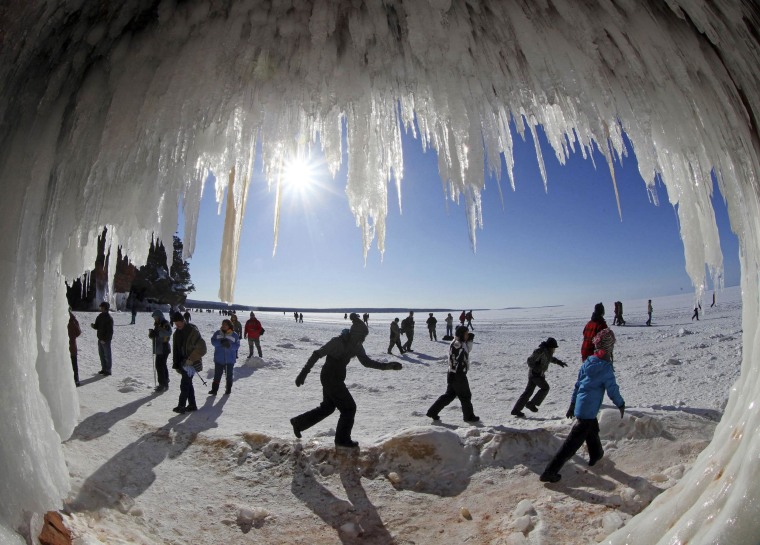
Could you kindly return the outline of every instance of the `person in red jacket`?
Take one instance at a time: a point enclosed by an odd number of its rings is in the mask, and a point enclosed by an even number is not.
[[[250,312],[250,317],[245,324],[244,335],[248,340],[249,348],[249,354],[248,358],[251,358],[253,354],[253,346],[255,345],[258,353],[258,357],[262,357],[262,351],[260,343],[260,336],[263,334],[264,330],[259,320],[255,316],[254,312]]]
[[[583,340],[581,350],[581,360],[585,361],[589,356],[593,355],[595,349],[594,347],[593,340],[597,333],[608,327],[604,318],[605,309],[601,302],[596,304],[590,320],[586,325],[583,331]]]

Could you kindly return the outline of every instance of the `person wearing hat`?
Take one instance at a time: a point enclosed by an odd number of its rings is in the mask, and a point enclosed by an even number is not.
[[[240,338],[233,328],[232,320],[224,319],[221,326],[213,335],[211,339],[211,343],[214,348],[214,355],[215,371],[211,389],[208,394],[212,396],[217,395],[218,390],[223,373],[226,375],[226,384],[225,395],[230,395],[233,381],[233,371],[237,356],[240,344]]]
[[[345,384],[346,368],[351,359],[355,357],[366,367],[383,370],[402,370],[401,362],[378,362],[368,357],[362,345],[369,332],[367,326],[356,313],[351,313],[350,317],[352,324],[350,330],[344,329],[340,335],[332,339],[320,348],[314,351],[297,377],[295,383],[297,387],[303,385],[310,370],[319,359],[326,358],[320,374],[320,379],[322,386],[323,400],[319,406],[295,417],[290,420],[295,436],[301,439],[301,433],[318,423],[333,413],[337,407],[340,414],[335,434],[335,446],[356,448],[359,444],[351,438],[356,410],[356,404]]]
[[[183,315],[179,312],[174,312],[171,317],[176,329],[173,338],[173,367],[181,376],[179,402],[173,411],[181,414],[190,411],[196,411],[197,407],[192,379],[195,373],[202,370],[202,358],[206,353],[207,347],[196,326],[191,323],[186,323]]]
[[[583,329],[583,338],[581,350],[581,362],[585,361],[594,351],[593,339],[598,333],[600,331],[608,327],[604,318],[605,310],[604,306],[601,302],[596,304],[590,320]]]
[[[172,329],[171,325],[160,310],[154,310],[151,315],[154,320],[154,327],[150,329],[148,334],[152,342],[152,348],[154,356],[154,364],[158,383],[155,389],[156,394],[169,390],[169,376],[167,364],[169,355],[171,352],[170,340],[172,335]]]
[[[403,346],[405,352],[407,351],[411,351],[412,344],[414,337],[414,311],[410,311],[408,316],[401,322],[401,332],[406,335],[407,339]]]
[[[568,419],[575,417],[576,421],[565,441],[539,478],[543,482],[556,482],[561,479],[560,470],[585,442],[589,453],[589,467],[594,465],[605,455],[599,436],[599,425],[597,417],[605,393],[619,410],[622,419],[625,411],[625,402],[619,391],[612,363],[614,345],[616,341],[615,336],[611,329],[605,328],[592,339],[597,350],[581,365],[571,399],[571,403],[566,415]]]
[[[104,301],[100,303],[99,308],[101,312],[96,318],[94,323],[90,324],[92,328],[97,330],[98,348],[98,352],[101,364],[101,370],[98,374],[110,377],[112,369],[111,342],[113,335],[113,320],[109,313],[110,304]]]
[[[528,357],[526,362],[529,368],[528,383],[524,391],[518,399],[511,412],[512,415],[521,418],[526,416],[521,410],[526,407],[533,412],[537,412],[539,407],[549,392],[550,388],[545,378],[545,374],[550,363],[554,363],[564,368],[568,365],[552,355],[558,347],[557,340],[550,336],[546,341],[541,342],[538,348]],[[531,398],[536,387],[540,388],[537,393]]]
[[[431,342],[433,340],[437,341],[436,329],[437,319],[434,317],[432,312],[429,313],[429,317],[426,321],[428,328]]]
[[[469,368],[469,355],[473,346],[474,334],[469,332],[466,326],[460,325],[455,329],[455,338],[449,346],[449,363],[447,375],[447,388],[445,393],[438,398],[428,410],[426,415],[434,421],[440,421],[439,412],[456,398],[460,401],[464,422],[477,422],[481,419],[475,415],[471,399],[471,393],[467,376]]]
[[[244,330],[244,336],[247,338],[249,347],[249,353],[248,358],[250,359],[253,355],[253,348],[255,344],[257,351],[259,359],[262,357],[262,351],[260,341],[260,336],[265,332],[259,320],[255,316],[254,312],[250,312],[250,318],[246,322]]]
[[[402,355],[405,351],[400,342],[401,334],[399,323],[399,318],[397,317],[390,323],[390,342],[387,353],[392,355],[392,349],[394,346],[398,347],[400,355],[401,353]]]

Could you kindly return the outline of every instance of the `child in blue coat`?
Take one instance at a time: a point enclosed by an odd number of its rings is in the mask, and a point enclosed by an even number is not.
[[[230,395],[233,378],[233,368],[236,361],[240,343],[240,337],[233,329],[233,325],[231,320],[225,319],[222,323],[221,328],[212,335],[211,342],[214,347],[214,355],[215,371],[211,389],[208,395],[216,395],[223,374],[226,373],[226,388],[225,395]]]
[[[580,369],[572,396],[571,404],[566,415],[569,419],[574,416],[577,420],[563,445],[540,476],[542,482],[556,482],[561,479],[560,470],[585,442],[589,453],[589,465],[593,466],[602,458],[604,453],[599,436],[599,424],[597,418],[605,392],[619,410],[622,418],[624,414],[625,404],[616,382],[612,360],[615,337],[611,329],[605,328],[594,337],[593,342],[597,350],[585,360]]]

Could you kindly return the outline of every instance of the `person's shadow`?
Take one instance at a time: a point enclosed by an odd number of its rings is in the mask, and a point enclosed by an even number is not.
[[[133,503],[133,499],[138,497],[152,485],[156,478],[155,468],[167,458],[172,459],[179,457],[195,440],[199,433],[217,426],[216,422],[221,414],[227,399],[226,395],[214,406],[214,398],[207,398],[205,405],[197,411],[173,416],[164,426],[146,433],[117,453],[94,472],[83,482],[77,495],[67,504],[73,511],[95,511],[104,507],[113,507],[124,513],[128,512]]]
[[[89,441],[100,437],[108,433],[111,427],[119,421],[128,417],[135,413],[141,406],[155,399],[159,394],[153,393],[138,399],[124,405],[115,408],[107,412],[98,412],[86,418],[77,425],[72,434],[69,440]]]
[[[326,523],[335,529],[342,545],[390,545],[394,543],[393,538],[386,528],[376,509],[369,499],[361,483],[361,475],[354,460],[337,461],[340,478],[347,495],[348,501],[338,498],[315,478],[311,469],[300,451],[294,457],[295,462],[291,490],[295,496]],[[354,453],[346,456],[354,457]]]

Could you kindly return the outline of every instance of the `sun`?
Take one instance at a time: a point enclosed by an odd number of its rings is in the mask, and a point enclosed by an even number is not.
[[[286,162],[283,168],[283,181],[286,187],[300,192],[309,189],[315,182],[315,167],[308,157],[298,156]]]

